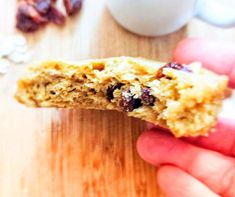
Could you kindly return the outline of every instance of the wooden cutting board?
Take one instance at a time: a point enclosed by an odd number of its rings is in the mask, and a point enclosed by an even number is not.
[[[8,74],[0,79],[0,116],[1,120],[0,127],[0,197],[7,197],[59,197],[68,196],[91,197],[100,196],[115,197],[119,196],[128,197],[151,197],[162,196],[156,182],[156,168],[144,162],[138,155],[136,149],[136,142],[139,135],[145,128],[145,122],[137,119],[127,117],[121,113],[109,111],[82,110],[78,109],[69,110],[55,109],[33,109],[24,107],[15,101],[13,97],[15,82],[24,67],[17,67],[13,68]],[[66,26],[61,28],[50,25],[35,34],[25,34],[33,53],[32,61],[50,58],[62,58],[72,60],[126,55],[131,56],[140,56],[165,61],[170,60],[172,50],[177,42],[188,35],[201,35],[208,37],[224,38],[234,40],[235,31],[230,30],[224,31],[213,28],[197,21],[192,21],[189,26],[173,34],[157,38],[140,37],[124,30],[114,21],[105,7],[103,0],[86,0],[80,13],[76,17],[67,20]],[[0,34],[6,34],[14,33],[15,0],[0,1]]]

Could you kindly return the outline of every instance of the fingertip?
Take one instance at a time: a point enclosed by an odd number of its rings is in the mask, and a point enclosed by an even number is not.
[[[169,172],[170,174],[170,175],[174,176],[175,172],[176,171],[172,170],[172,166],[164,165],[162,166],[158,169],[157,176],[157,180],[159,184],[159,185],[161,188],[165,188],[166,187],[167,189],[169,182]]]
[[[171,149],[174,144],[174,138],[170,135],[166,133],[155,129],[156,130],[152,130],[146,131],[138,138],[137,143],[137,150],[141,158],[150,163],[154,165],[156,165],[160,164],[163,159],[163,155],[167,154],[170,148]]]
[[[172,57],[174,61],[181,63],[188,64],[192,62],[192,55],[193,57],[192,50],[196,47],[195,45],[199,46],[200,42],[200,39],[196,38],[188,38],[181,40],[177,45],[172,54]],[[197,53],[197,51],[194,51],[194,53]]]
[[[137,151],[142,159],[147,160],[148,160],[148,149],[151,148],[152,144],[152,136],[155,136],[155,131],[151,130],[150,130],[143,132],[139,137],[137,141],[136,147],[137,145]]]
[[[158,168],[157,177],[157,181],[160,187],[163,191],[167,189],[168,187],[168,189],[172,188],[172,182],[177,176],[179,179],[180,174],[179,173],[179,169],[177,167],[169,165],[162,165],[164,166],[160,166],[159,170]],[[179,187],[178,189],[180,189]]]
[[[179,174],[179,172],[178,168],[172,166],[166,165],[159,167],[157,174],[157,181],[159,186],[165,195],[171,197],[182,197],[183,194],[181,193],[185,191],[185,188],[182,188],[182,186],[179,187],[179,180],[182,179],[181,174]],[[177,180],[177,187],[176,185],[173,181]]]

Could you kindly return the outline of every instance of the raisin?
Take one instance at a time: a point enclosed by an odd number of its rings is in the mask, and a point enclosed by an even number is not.
[[[56,92],[52,90],[51,89],[50,94],[55,95],[56,93]]]
[[[107,90],[106,95],[107,98],[110,102],[114,97],[113,92],[117,89],[119,89],[125,84],[121,83],[117,83],[114,85],[110,85]]]
[[[72,89],[68,91],[70,93],[76,90],[76,88],[72,88]]]
[[[90,91],[95,94],[96,94],[96,90],[93,88],[91,88]]]
[[[122,110],[126,112],[130,112],[142,106],[141,99],[137,98],[134,98],[134,95],[131,94],[129,90],[124,92],[123,91],[122,95],[119,105],[122,109]]]
[[[142,106],[142,102],[141,99],[137,98],[134,98],[134,104],[133,108],[136,109]]]
[[[161,78],[166,76],[163,74],[163,69],[166,68],[171,68],[177,70],[188,72],[192,72],[190,69],[181,64],[175,62],[171,62],[165,65],[159,69],[156,76],[158,77],[156,78]]]
[[[63,0],[66,10],[67,14],[70,16],[76,14],[81,7],[82,1],[80,0]]]
[[[153,106],[156,99],[153,95],[150,94],[150,88],[143,88],[142,90],[141,99],[143,103],[143,104]]]

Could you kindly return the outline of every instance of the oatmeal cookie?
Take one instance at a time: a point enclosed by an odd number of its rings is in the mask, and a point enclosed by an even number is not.
[[[45,61],[35,66],[31,67],[28,75],[19,80],[16,96],[18,101],[28,106],[35,107],[81,108],[107,110],[115,110],[127,113],[127,115],[148,121],[170,130],[176,137],[187,136],[205,135],[215,124],[217,115],[220,109],[222,101],[227,85],[227,77],[217,75],[201,67],[200,63],[193,63],[189,65],[184,65],[173,62],[167,64],[139,58],[123,57],[92,60],[77,62],[55,61]]]

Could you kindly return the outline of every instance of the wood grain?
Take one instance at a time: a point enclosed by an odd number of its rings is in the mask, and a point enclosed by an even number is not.
[[[145,127],[145,122],[127,117],[122,113],[87,110],[30,109],[19,104],[13,99],[15,81],[22,72],[23,68],[15,66],[9,74],[1,78],[0,107],[0,196],[7,197],[35,197],[39,196],[54,197],[74,196],[85,197],[104,196],[111,197],[121,196],[130,197],[153,197],[162,195],[156,183],[156,169],[143,161],[137,154],[135,146],[138,137]],[[187,32],[201,32],[205,32],[209,35],[207,26],[194,21],[190,24],[188,30],[184,28],[173,34],[157,38],[140,37],[125,30],[115,23],[104,5],[104,1],[86,0],[79,15],[67,21],[66,27],[61,28],[51,25],[34,34],[25,34],[33,51],[32,61],[50,58],[60,58],[74,60],[125,55],[138,56],[166,61],[170,59],[171,53],[177,42],[188,35]],[[0,1],[1,18],[0,29],[0,34],[10,34],[15,32],[14,25],[15,1]]]

